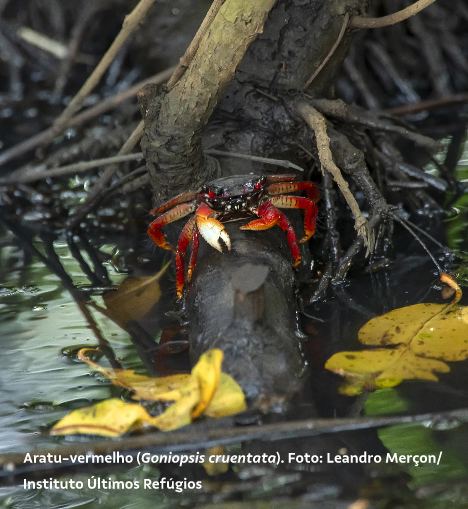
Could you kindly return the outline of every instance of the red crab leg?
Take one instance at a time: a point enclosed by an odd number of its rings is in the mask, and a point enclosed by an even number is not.
[[[295,261],[292,267],[295,267],[301,263],[301,257],[297,243],[297,239],[292,226],[286,216],[270,202],[268,200],[259,207],[257,215],[261,218],[260,219],[254,220],[239,228],[242,230],[265,230],[270,228],[277,224],[287,233],[287,241],[293,257]]]
[[[189,219],[182,230],[181,234],[179,238],[177,246],[176,259],[176,284],[177,298],[181,299],[184,285],[185,272],[184,259],[184,255],[191,240],[194,230],[196,221],[196,217],[194,216]]]
[[[308,196],[314,203],[318,202],[320,197],[318,187],[314,184],[310,182],[287,182],[283,183],[272,184],[268,187],[267,191],[269,195],[279,195],[288,193],[293,192],[305,190]]]
[[[163,214],[151,223],[147,231],[148,234],[158,246],[168,250],[174,250],[173,246],[167,243],[165,236],[160,230],[160,228],[167,224],[186,216],[195,210],[196,202],[185,203],[174,208]]]
[[[196,213],[198,230],[204,239],[213,247],[222,253],[222,247],[219,241],[220,237],[230,252],[231,246],[230,239],[221,222],[212,217],[217,213],[215,211],[206,205],[201,204]]]
[[[307,198],[292,196],[273,196],[270,200],[271,203],[277,207],[286,208],[305,209],[304,228],[306,234],[300,241],[301,244],[306,241],[314,234],[316,226],[316,220],[318,213],[318,209],[314,202]]]
[[[194,200],[196,199],[197,191],[191,191],[189,192],[183,193],[179,195],[167,202],[163,204],[156,209],[152,209],[149,214],[155,215],[159,214],[163,212],[176,205]]]
[[[187,282],[190,282],[192,277],[193,272],[196,262],[197,255],[199,246],[199,234],[197,226],[195,225],[192,238],[193,243],[192,246],[192,250],[190,258],[189,263],[187,274]]]

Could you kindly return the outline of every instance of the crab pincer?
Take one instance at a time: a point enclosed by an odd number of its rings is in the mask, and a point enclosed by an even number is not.
[[[220,238],[229,251],[231,250],[231,245],[230,238],[221,222],[212,217],[213,215],[213,210],[205,205],[200,205],[196,213],[197,221],[197,227],[199,232],[206,241],[209,244],[220,252],[224,252],[220,243]]]

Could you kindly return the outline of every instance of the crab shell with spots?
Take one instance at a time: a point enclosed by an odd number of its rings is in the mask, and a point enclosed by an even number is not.
[[[299,242],[304,243],[314,234],[318,209],[316,204],[320,198],[317,186],[310,182],[294,182],[295,175],[250,176],[241,175],[222,178],[209,182],[198,191],[191,191],[179,195],[150,212],[159,216],[149,225],[148,234],[158,246],[168,250],[176,250],[176,285],[178,299],[182,297],[185,280],[190,281],[195,266],[200,235],[213,247],[222,253],[224,245],[228,250],[232,249],[230,239],[222,223],[252,217],[258,218],[240,227],[241,230],[265,230],[277,225],[286,232],[288,244],[294,259],[293,267],[300,264],[301,258],[295,233],[288,219],[278,208],[305,209],[304,226],[305,234]],[[161,230],[162,227],[194,212],[183,228],[176,249],[169,244]],[[185,279],[185,272],[184,256],[191,241],[193,246]],[[305,190],[307,197],[293,196],[287,194]]]

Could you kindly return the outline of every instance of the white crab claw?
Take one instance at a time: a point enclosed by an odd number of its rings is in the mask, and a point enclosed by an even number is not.
[[[205,240],[209,244],[220,252],[223,253],[222,247],[219,241],[220,237],[230,252],[231,246],[230,238],[223,226],[217,219],[211,218],[206,219],[198,216],[197,221],[197,226],[200,233]]]

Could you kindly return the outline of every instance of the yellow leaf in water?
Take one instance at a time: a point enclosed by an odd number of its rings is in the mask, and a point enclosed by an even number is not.
[[[207,460],[211,456],[219,456],[225,454],[225,448],[222,446],[215,446],[205,451],[205,460],[203,466],[208,475],[213,476],[221,474],[226,472],[229,468],[229,463],[223,462],[211,462]]]
[[[185,426],[202,413],[209,416],[218,418],[240,412],[246,409],[245,397],[239,385],[228,375],[221,372],[223,353],[219,350],[211,350],[202,355],[190,375],[177,375],[161,378],[152,378],[136,374],[131,370],[122,370],[106,369],[87,358],[86,353],[95,349],[82,349],[78,354],[80,358],[102,374],[108,377],[113,384],[131,390],[136,398],[161,401],[175,401],[162,414],[156,417],[149,416],[144,408],[137,404],[125,404],[117,399],[108,400],[82,410],[77,410],[68,415],[53,428],[52,434],[67,434],[76,433],[97,434],[107,436],[116,436],[147,424],[157,427],[163,431],[173,430]]]
[[[164,413],[155,418],[155,426],[156,426],[163,431],[170,431],[188,425],[192,420],[192,412],[194,408],[198,403],[200,399],[200,390],[198,380],[191,376],[189,380],[180,390],[180,396],[177,401],[170,406]]]
[[[407,379],[438,380],[436,374],[451,371],[445,361],[461,361],[468,358],[468,323],[464,321],[465,308],[452,303],[447,305],[431,304],[420,304],[398,309],[371,320],[362,327],[358,337],[362,344],[376,346],[397,346],[393,348],[381,348],[352,352],[340,352],[331,357],[324,367],[345,377],[347,382],[340,390],[343,394],[356,395],[364,389],[370,390],[380,387],[392,387]]]
[[[105,436],[110,437],[117,437],[128,431],[139,429],[146,424],[153,424],[153,419],[146,411],[143,407],[138,404],[127,404],[117,398],[113,398],[101,402],[94,405],[73,411],[58,422],[51,430],[51,434],[55,435],[78,434],[88,434]]]
[[[125,323],[132,320],[139,320],[144,317],[159,300],[161,296],[159,281],[166,270],[170,263],[167,263],[159,272],[153,276],[146,276],[138,278],[128,278],[122,281],[118,289],[104,293],[103,298],[110,318],[117,323]]]
[[[468,324],[468,306],[466,307],[464,307],[461,311],[461,318],[464,322]]]
[[[141,399],[163,401],[176,401],[180,396],[180,389],[187,383],[191,376],[188,374],[173,375],[168,377],[152,378],[142,375],[136,374],[133,370],[111,369],[107,369],[94,362],[87,357],[87,352],[98,351],[97,349],[85,348],[79,351],[78,357],[105,376],[115,385],[132,391],[135,399]]]

